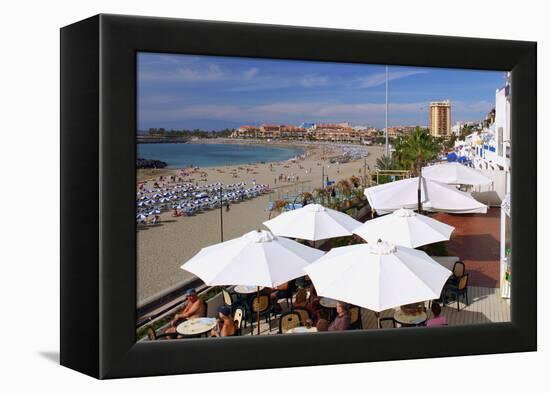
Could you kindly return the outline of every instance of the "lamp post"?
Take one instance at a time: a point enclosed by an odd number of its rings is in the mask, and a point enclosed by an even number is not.
[[[223,242],[223,188],[224,187],[220,186],[220,195],[219,193],[220,201],[220,228],[221,242]]]

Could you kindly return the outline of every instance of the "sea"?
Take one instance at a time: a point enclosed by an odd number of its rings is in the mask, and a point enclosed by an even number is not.
[[[198,143],[146,143],[137,145],[137,158],[160,160],[166,162],[169,168],[178,168],[194,166],[203,167],[208,167],[265,162],[282,161],[290,159],[303,154],[304,150],[300,148],[259,145],[224,144]]]

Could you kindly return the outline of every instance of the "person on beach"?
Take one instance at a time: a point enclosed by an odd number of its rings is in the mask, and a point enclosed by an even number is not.
[[[171,322],[169,327],[165,330],[165,333],[170,334],[176,333],[176,326],[185,320],[194,318],[203,317],[206,315],[206,306],[204,302],[197,296],[195,289],[190,289],[186,292],[187,298],[187,302],[185,306],[181,311],[176,313],[173,318]]]
[[[431,306],[431,310],[433,314],[433,317],[426,322],[426,327],[435,327],[448,325],[445,317],[440,315],[441,313],[441,307],[438,303],[434,302],[433,302]]]
[[[337,315],[333,322],[332,321],[328,327],[328,331],[341,331],[348,330],[350,326],[351,322],[351,315],[349,311],[349,306],[345,303],[341,302],[337,302],[336,309]]]
[[[218,317],[216,325],[211,332],[211,337],[221,337],[234,336],[236,333],[236,327],[234,322],[231,316],[231,312],[229,308],[225,306],[220,306],[218,309]]]

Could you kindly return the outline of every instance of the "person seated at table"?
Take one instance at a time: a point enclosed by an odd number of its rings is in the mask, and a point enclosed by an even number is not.
[[[319,332],[328,331],[329,323],[326,319],[319,319],[316,325],[317,331]]]
[[[236,326],[234,321],[231,315],[231,310],[226,306],[220,306],[218,309],[218,317],[216,325],[211,332],[211,337],[219,337],[234,336],[236,333]]]
[[[318,297],[315,297],[308,301],[307,296],[307,290],[304,288],[299,288],[296,294],[295,299],[293,303],[293,307],[304,308],[308,310],[314,323],[320,318],[319,312],[321,308]]]
[[[441,315],[441,306],[437,303],[433,302],[431,306],[431,310],[433,315],[433,317],[426,322],[426,326],[429,327],[435,327],[447,325],[447,322],[445,317]]]
[[[204,302],[197,296],[195,289],[190,289],[186,292],[187,298],[187,302],[184,308],[180,311],[175,314],[170,324],[170,327],[165,330],[165,333],[176,333],[176,326],[180,323],[188,319],[200,317],[204,317],[206,313],[206,306]]]
[[[296,293],[294,303],[294,307],[298,307],[307,308],[309,304],[307,297],[307,290],[304,288],[299,288]]]
[[[336,309],[337,314],[335,319],[329,324],[328,329],[330,331],[342,331],[350,329],[351,320],[351,316],[348,304],[341,302],[337,302]]]
[[[273,290],[269,293],[272,303],[274,306],[274,311],[276,312],[280,312],[283,310],[278,302],[278,300],[282,299],[288,296],[289,282],[285,282],[285,283],[279,285]]]

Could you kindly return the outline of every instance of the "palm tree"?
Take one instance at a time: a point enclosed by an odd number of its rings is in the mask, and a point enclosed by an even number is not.
[[[288,203],[287,201],[283,199],[280,199],[275,201],[272,207],[269,211],[269,218],[267,219],[271,219],[271,215],[273,211],[277,211],[280,214],[284,209]]]
[[[325,201],[326,196],[327,198],[328,193],[326,189],[324,188],[318,188],[314,190],[314,194],[317,195],[315,196],[321,200],[321,205],[324,205]]]
[[[315,201],[312,194],[310,192],[304,191],[306,192],[302,192],[301,196],[302,200],[302,205],[304,206],[311,201],[315,202]]]
[[[351,186],[349,182],[347,180],[343,179],[339,181],[338,180],[337,187],[342,194],[346,196],[347,196],[350,194],[351,190]]]
[[[436,159],[442,150],[442,144],[425,130],[417,126],[413,133],[409,135],[406,139],[400,141],[395,148],[395,153],[399,160],[402,167],[410,170],[414,175],[419,177],[418,182],[418,211],[420,214],[422,209],[421,198],[421,169],[428,162]]]
[[[442,148],[441,144],[431,135],[426,130],[416,127],[415,131],[402,141],[395,148],[395,155],[399,157],[400,163],[403,167],[412,171],[417,177],[419,174],[422,167],[428,162],[437,158]]]
[[[385,155],[380,156],[382,157],[377,158],[376,163],[376,169],[381,170],[379,171],[390,170],[395,169],[395,163],[392,157]]]

